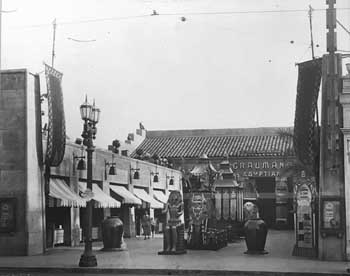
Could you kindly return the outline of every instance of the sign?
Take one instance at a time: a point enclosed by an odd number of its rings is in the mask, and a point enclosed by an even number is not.
[[[321,227],[320,231],[323,238],[327,237],[329,235],[336,235],[339,239],[343,237],[345,231],[345,227],[343,219],[343,215],[344,201],[342,198],[334,196],[333,197],[329,196],[324,196],[326,197],[321,198]]]
[[[8,233],[15,232],[16,222],[16,199],[14,198],[0,198],[0,233]]]
[[[323,216],[324,214],[323,222],[323,226],[324,228],[333,229],[339,228],[340,224],[340,202],[338,201],[325,201],[324,204],[324,209]]]
[[[265,160],[248,160],[237,162],[232,162],[232,168],[234,172],[235,177],[276,177],[280,176],[280,170],[284,168],[288,167],[292,165],[291,161],[278,160],[278,159],[273,160],[269,160],[263,159]]]

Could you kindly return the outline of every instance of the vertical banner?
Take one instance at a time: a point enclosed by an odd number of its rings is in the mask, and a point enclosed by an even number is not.
[[[304,165],[313,165],[314,163],[316,152],[318,152],[315,134],[315,120],[314,122],[315,113],[319,91],[322,72],[322,59],[320,58],[304,62],[299,64],[296,104],[294,126],[294,141],[293,141],[297,157]]]
[[[46,64],[45,65],[45,73],[47,85],[48,111],[48,127],[47,148],[45,161],[46,165],[51,166],[58,166],[63,159],[65,151],[66,139],[65,119],[63,101],[61,82],[63,74]]]
[[[44,161],[43,157],[42,128],[42,123],[41,104],[40,83],[40,79],[39,74],[35,74],[34,76],[34,80],[35,106],[35,114],[36,134],[36,142],[37,154],[38,164],[41,168],[43,165],[43,161]]]

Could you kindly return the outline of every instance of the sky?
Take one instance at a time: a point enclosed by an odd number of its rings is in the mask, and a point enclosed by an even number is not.
[[[90,103],[94,99],[101,112],[96,141],[97,146],[104,148],[114,139],[125,140],[129,132],[134,132],[141,121],[148,130],[221,128],[274,127],[293,126],[297,80],[298,76],[296,63],[311,59],[310,34],[308,12],[309,4],[315,10],[312,15],[315,56],[321,56],[326,53],[326,0],[153,0],[2,0],[2,20],[1,69],[27,68],[29,72],[36,73],[44,71],[43,61],[51,65],[53,28],[52,21],[57,18],[54,67],[64,74],[62,82],[67,134],[72,139],[80,137],[82,129],[79,108],[87,94]],[[337,19],[350,30],[350,0],[336,0]],[[338,25],[338,49],[350,51],[350,36]],[[45,75],[41,73],[42,94],[46,92]],[[154,10],[160,15],[151,16]]]

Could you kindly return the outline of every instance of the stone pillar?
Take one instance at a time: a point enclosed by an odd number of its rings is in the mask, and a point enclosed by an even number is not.
[[[122,208],[123,216],[122,216],[124,227],[124,236],[128,238],[137,236],[136,235],[135,222],[135,212],[134,208],[136,207],[129,207],[123,206]]]
[[[4,217],[9,215],[5,212],[9,206],[11,209],[10,216],[13,214],[14,221],[7,225],[1,223],[0,227],[5,228],[5,232],[0,233],[0,255],[31,255],[43,253],[45,245],[44,239],[45,235],[44,224],[45,208],[43,187],[41,171],[38,162],[36,143],[36,115],[34,85],[34,78],[28,75],[26,70],[9,70],[1,72],[0,111],[0,181],[1,185],[0,194],[0,201],[1,211],[0,216]],[[3,202],[6,199],[11,201],[10,206]],[[42,137],[38,137],[41,141]]]
[[[105,192],[107,195],[111,195],[110,194],[109,182],[107,181],[103,181],[102,185],[103,185],[102,189],[104,193]],[[105,219],[111,216],[111,213],[110,208],[103,208],[103,218]]]
[[[71,246],[79,246],[80,244],[80,236],[81,232],[80,219],[80,208],[78,207],[72,207],[70,208],[71,228]],[[79,190],[78,175],[74,170],[70,177],[70,187],[78,194],[79,194]]]
[[[343,77],[342,81],[343,83],[343,90],[340,96],[340,102],[343,108],[343,127],[342,132],[343,130],[344,148],[344,168],[345,190],[345,202],[346,224],[346,251],[347,259],[350,260],[350,64],[348,64],[347,67],[349,71],[347,76]]]
[[[320,150],[320,168],[319,191],[319,216],[318,255],[321,260],[334,261],[346,260],[346,243],[344,227],[345,214],[344,197],[345,193],[344,188],[344,157],[343,155],[344,147],[341,128],[343,127],[343,122],[342,109],[339,100],[341,92],[339,88],[342,68],[341,63],[341,57],[338,53],[334,57],[330,54],[323,57],[322,72],[322,102],[321,125]]]
[[[154,179],[151,179],[149,188],[148,189],[149,192],[148,193],[150,196],[151,197],[153,198],[153,182],[152,180]],[[149,214],[150,218],[153,218],[154,220],[154,209],[150,207],[150,211]]]

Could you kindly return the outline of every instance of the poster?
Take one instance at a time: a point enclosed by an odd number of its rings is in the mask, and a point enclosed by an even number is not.
[[[8,199],[0,199],[0,232],[3,233],[7,233],[14,232],[15,230],[15,199],[11,199],[7,198]]]
[[[340,201],[330,200],[328,201],[324,201],[323,208],[324,208],[323,213],[323,227],[326,229],[338,229],[340,226]]]
[[[297,239],[298,247],[302,247],[311,248],[313,247],[313,217],[311,204],[312,200],[312,194],[310,188],[305,183],[298,188],[297,193]]]

